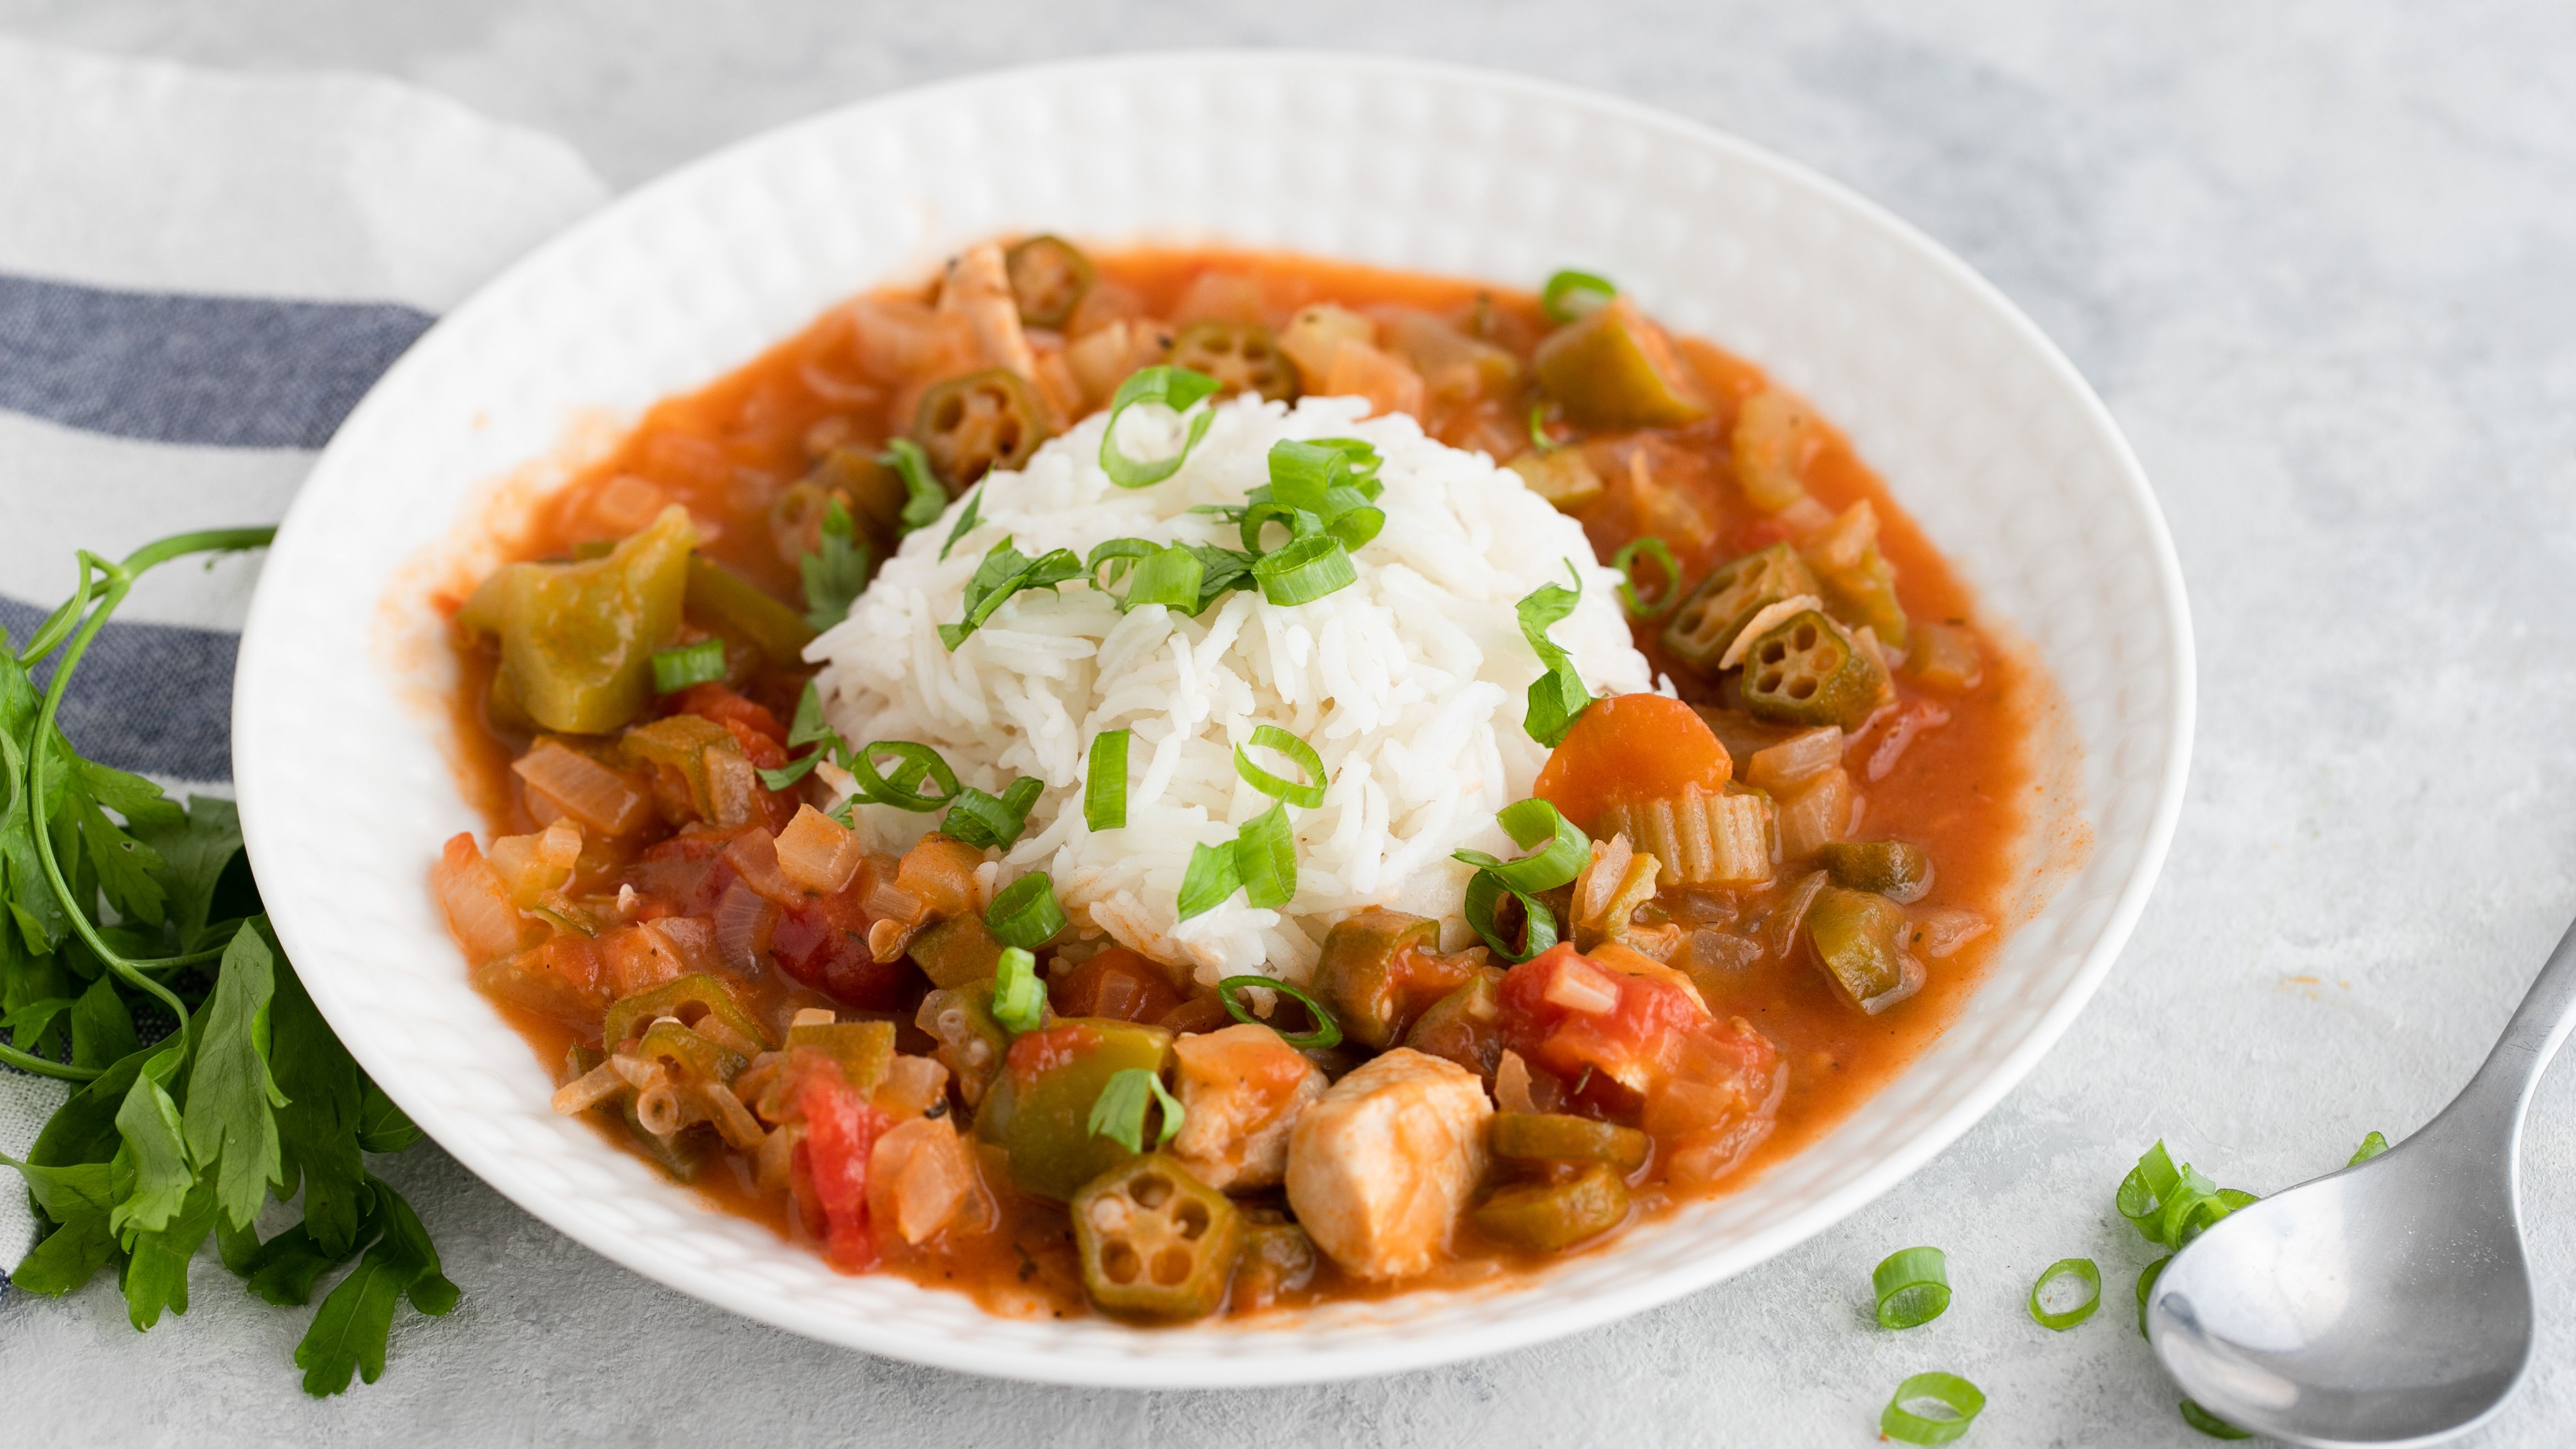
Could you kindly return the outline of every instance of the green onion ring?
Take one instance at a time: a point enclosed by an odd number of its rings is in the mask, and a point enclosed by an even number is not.
[[[1533,797],[1506,807],[1494,817],[1509,836],[1525,850],[1549,842],[1529,856],[1508,862],[1481,851],[1461,850],[1452,853],[1455,859],[1494,873],[1502,884],[1519,893],[1533,895],[1572,882],[1590,858],[1591,841],[1548,801]]]
[[[1324,526],[1324,531],[1342,543],[1347,551],[1355,552],[1373,540],[1382,530],[1386,520],[1384,512],[1376,507],[1364,504],[1339,511]]]
[[[1124,728],[1104,732],[1095,737],[1089,752],[1084,793],[1085,826],[1094,831],[1123,827],[1126,823],[1128,756],[1132,731]]]
[[[1220,845],[1195,844],[1176,901],[1176,918],[1184,922],[1221,905],[1242,886],[1237,866],[1236,840]]]
[[[1033,951],[1047,943],[1066,927],[1069,921],[1057,900],[1048,872],[1036,871],[1022,877],[998,892],[984,914],[987,926],[1005,945]]]
[[[709,638],[689,645],[657,651],[650,658],[656,694],[672,694],[699,684],[720,681],[726,676],[725,642],[719,638]]]
[[[1326,534],[1297,539],[1258,560],[1252,570],[1266,600],[1276,606],[1295,606],[1310,603],[1357,582],[1356,570],[1342,540]]]
[[[1093,587],[1101,592],[1115,594],[1116,585],[1130,574],[1137,562],[1150,555],[1160,546],[1147,539],[1128,537],[1108,540],[1093,548],[1085,560],[1086,570]],[[1101,573],[1104,566],[1115,566],[1105,579]]]
[[[1234,747],[1235,769],[1241,780],[1275,799],[1309,809],[1318,808],[1325,802],[1326,772],[1319,754],[1307,743],[1282,728],[1264,723],[1252,731],[1251,746],[1271,749],[1291,759],[1313,783],[1298,783],[1275,776],[1253,764],[1240,743]]]
[[[956,774],[932,748],[912,741],[876,741],[851,754],[843,766],[858,780],[863,795],[871,801],[918,813],[925,813],[950,803],[960,789]],[[879,774],[874,763],[876,756],[891,754],[905,763],[892,781]],[[925,775],[938,783],[943,793],[934,797],[915,790],[912,785]]]
[[[1234,845],[1236,873],[1250,906],[1263,909],[1280,909],[1294,898],[1297,876],[1294,836],[1283,804],[1276,804],[1240,828]]]
[[[1618,589],[1628,613],[1633,617],[1644,619],[1654,618],[1670,610],[1679,601],[1681,577],[1677,562],[1666,543],[1657,536],[1641,536],[1626,543],[1614,555],[1612,565],[1623,577]],[[1641,550],[1659,565],[1665,580],[1651,607],[1644,602],[1637,587],[1636,560]]]
[[[1554,913],[1542,902],[1507,885],[1490,869],[1480,869],[1472,876],[1465,890],[1460,914],[1497,956],[1516,964],[1533,958],[1556,944],[1558,938]],[[1524,912],[1523,945],[1516,949],[1500,929],[1493,912],[1506,894],[1518,902]]]
[[[1985,1405],[1985,1395],[1966,1379],[1950,1373],[1935,1371],[1916,1374],[1902,1381],[1880,1416],[1882,1433],[1887,1438],[1913,1445],[1933,1445],[1951,1442],[1963,1436]],[[1950,1411],[1947,1417],[1931,1417],[1915,1413],[1906,1405],[1928,1399]]]
[[[2066,1258],[2053,1263],[2035,1280],[2029,1294],[2028,1309],[2033,1321],[2053,1331],[2063,1332],[2089,1319],[2100,1306],[2101,1282],[2097,1265],[2088,1258]],[[2082,1301],[2062,1311],[2048,1311],[2043,1304],[2043,1295],[2053,1282],[2071,1277],[2085,1285],[2087,1292]]]
[[[1265,976],[1248,974],[1224,978],[1218,984],[1219,1000],[1236,1021],[1248,1024],[1269,1025],[1240,1002],[1234,993],[1245,988],[1261,988],[1275,991],[1300,1003],[1309,1013],[1315,1025],[1314,1030],[1303,1034],[1279,1033],[1288,1045],[1303,1050],[1321,1050],[1337,1045],[1343,1040],[1343,1032],[1330,1012],[1311,995],[1299,988]]]
[[[1013,944],[999,954],[990,1007],[995,1021],[1014,1034],[1035,1030],[1042,1024],[1047,1000],[1045,988],[1035,975],[1033,954],[1028,950]]]
[[[1951,1291],[1946,1274],[1946,1255],[1936,1247],[1915,1247],[1896,1252],[1881,1262],[1873,1272],[1872,1281],[1877,1301],[1876,1318],[1882,1328],[1903,1329],[1919,1326],[1941,1316],[1949,1305]]]
[[[1170,546],[1157,549],[1136,562],[1126,595],[1119,603],[1122,612],[1155,603],[1193,617],[1197,611],[1204,574],[1203,562],[1185,546]]]
[[[1239,538],[1244,551],[1257,559],[1265,554],[1261,539],[1265,526],[1275,523],[1289,529],[1290,542],[1316,535],[1321,530],[1314,514],[1274,500],[1253,503],[1243,510],[1238,521]]]
[[[2233,1425],[2211,1413],[2192,1400],[2182,1399],[2178,1406],[2180,1415],[2187,1425],[2207,1436],[2224,1440],[2243,1440],[2253,1438],[2251,1432]]]
[[[2356,1166],[2387,1151],[2390,1145],[2382,1133],[2373,1129],[2365,1137],[2347,1163],[2347,1167]]]
[[[977,849],[1008,848],[1026,831],[1027,816],[1043,792],[1043,782],[1030,777],[1018,777],[997,797],[970,786],[959,789],[940,825],[941,831]]]
[[[1613,283],[1598,275],[1568,269],[1559,271],[1550,276],[1544,285],[1541,299],[1544,310],[1551,319],[1561,323],[1573,321],[1605,305],[1617,295],[1617,289]]]
[[[2147,1306],[2153,1286],[2173,1256],[2169,1255],[2149,1264],[2141,1272],[2136,1284],[2137,1326],[2142,1337],[2148,1336],[2147,1317]]]
[[[1222,387],[1216,378],[1185,368],[1160,365],[1144,368],[1129,376],[1116,391],[1098,455],[1099,464],[1117,486],[1134,489],[1156,484],[1176,473],[1206,432],[1213,415],[1203,411],[1191,419],[1187,436],[1179,451],[1169,458],[1149,463],[1128,458],[1117,446],[1117,429],[1126,410],[1141,403],[1158,403],[1184,412]]]

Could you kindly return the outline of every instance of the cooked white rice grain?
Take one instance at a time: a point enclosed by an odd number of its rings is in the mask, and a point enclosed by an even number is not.
[[[1643,691],[1655,683],[1621,616],[1614,572],[1595,561],[1582,529],[1485,457],[1433,442],[1403,414],[1362,421],[1359,399],[1310,397],[1293,408],[1246,397],[1218,407],[1206,436],[1174,477],[1134,491],[1114,486],[1096,463],[1106,417],[1096,415],[1042,448],[1022,472],[993,474],[980,485],[980,523],[939,559],[959,509],[909,536],[845,620],[811,646],[829,721],[848,741],[914,740],[940,751],[964,782],[998,794],[1015,776],[1035,776],[1047,788],[998,877],[1046,869],[1079,931],[1193,967],[1202,982],[1249,972],[1304,982],[1332,923],[1370,904],[1453,920],[1470,870],[1449,858],[1461,846],[1514,855],[1493,812],[1527,795],[1547,752],[1522,730],[1527,687],[1542,671],[1518,627],[1515,604],[1574,565],[1584,588],[1576,612],[1550,630],[1595,692]],[[963,617],[962,592],[985,553],[1008,536],[1028,556],[1125,537],[1238,545],[1233,526],[1192,506],[1237,503],[1264,482],[1273,441],[1358,436],[1382,454],[1384,530],[1355,556],[1358,583],[1304,606],[1274,607],[1250,591],[1231,593],[1195,620],[1149,604],[1122,617],[1108,597],[1083,583],[1016,595],[952,654],[936,630]],[[1321,808],[1289,808],[1298,844],[1297,894],[1283,911],[1231,902],[1181,923],[1174,905],[1194,844],[1220,844],[1275,802],[1236,777],[1232,750],[1262,724],[1281,726],[1319,752],[1329,781]],[[1092,833],[1082,817],[1083,773],[1094,736],[1132,728],[1126,827]],[[1122,424],[1121,445],[1133,456],[1167,455],[1180,436],[1168,410],[1136,408]],[[897,848],[932,828],[938,817],[870,805],[862,815],[878,842]]]

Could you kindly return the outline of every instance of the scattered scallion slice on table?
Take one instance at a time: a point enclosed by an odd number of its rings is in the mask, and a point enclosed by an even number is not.
[[[1085,826],[1094,831],[1121,828],[1126,824],[1128,784],[1128,753],[1133,731],[1124,728],[1103,732],[1094,738],[1087,762],[1084,797]]]
[[[1985,1396],[1973,1383],[1955,1374],[1935,1371],[1915,1374],[1901,1382],[1883,1411],[1880,1420],[1883,1437],[1911,1445],[1935,1445],[1953,1442],[1966,1433],[1985,1406]]]
[[[1305,1033],[1279,1033],[1288,1045],[1303,1050],[1319,1050],[1338,1045],[1343,1039],[1343,1031],[1329,1010],[1305,990],[1265,976],[1247,974],[1223,978],[1218,987],[1220,1001],[1235,1020],[1248,1024],[1267,1024],[1239,999],[1238,992],[1247,989],[1268,989],[1297,1002],[1307,1010],[1314,1024],[1313,1029]]]
[[[2372,1129],[2364,1138],[2348,1161],[2347,1167],[2359,1165],[2389,1150],[2390,1145],[2381,1132]]]
[[[2185,1398],[2177,1404],[2180,1416],[2188,1426],[2205,1435],[2222,1440],[2244,1440],[2253,1437],[2251,1433],[2217,1417],[2191,1400]]]
[[[1950,1303],[1951,1291],[1946,1274],[1946,1254],[1935,1247],[1914,1247],[1894,1253],[1880,1263],[1872,1274],[1877,1320],[1881,1327],[1896,1329],[1914,1328],[1941,1316]]]
[[[658,694],[672,694],[699,684],[722,681],[726,672],[725,646],[720,638],[709,638],[690,645],[657,651],[650,657],[655,689]]]
[[[2099,1309],[2102,1282],[2097,1265],[2089,1258],[2067,1258],[2053,1263],[2033,1282],[2028,1301],[2029,1313],[2034,1321],[2050,1330],[2063,1332],[2087,1320]],[[2065,1282],[2079,1283],[2084,1291],[2081,1299],[2054,1309],[2047,1306],[2053,1296],[2065,1303],[2063,1296],[2051,1294],[2052,1287]]]

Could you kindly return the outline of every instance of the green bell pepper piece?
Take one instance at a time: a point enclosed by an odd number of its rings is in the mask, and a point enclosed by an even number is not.
[[[1089,1131],[1090,1112],[1113,1075],[1139,1066],[1160,1073],[1170,1065],[1172,1034],[1163,1028],[1108,1018],[1068,1018],[1017,1037],[977,1116],[977,1135],[1004,1147],[1014,1185],[1030,1195],[1063,1202],[1086,1183],[1136,1155],[1117,1142]]]
[[[1570,420],[1589,429],[1679,426],[1703,418],[1709,410],[1688,367],[1664,332],[1624,298],[1617,298],[1552,333],[1538,348],[1532,363],[1541,384]]]
[[[723,980],[707,973],[690,973],[612,1004],[604,1015],[602,1041],[612,1049],[661,1016],[671,1016],[686,1023],[710,1014],[765,1049],[777,1045],[774,1032],[738,1004]]]
[[[457,617],[461,626],[500,639],[500,675],[511,701],[545,729],[578,734],[607,734],[634,719],[654,700],[651,655],[671,642],[679,623],[695,532],[685,509],[674,503],[642,531],[616,545],[605,557],[566,563],[514,562],[496,571],[478,588]]]
[[[1819,890],[1803,921],[1820,965],[1856,1006],[1896,989],[1903,982],[1900,945],[1906,925],[1904,914],[1890,899],[1875,893],[1830,886]]]
[[[1616,1227],[1626,1216],[1631,1202],[1625,1183],[1611,1166],[1596,1163],[1564,1180],[1515,1184],[1498,1190],[1470,1215],[1476,1227],[1486,1236],[1511,1247],[1536,1252],[1556,1252]]]
[[[1883,895],[1900,904],[1912,904],[1930,891],[1933,866],[1928,852],[1918,845],[1900,841],[1884,840],[1860,842],[1831,842],[1819,847],[1819,857],[1835,885]]]
[[[773,669],[794,670],[803,667],[802,650],[816,636],[801,615],[737,573],[693,553],[689,560],[684,601],[687,614],[717,634],[729,636],[758,650]]]

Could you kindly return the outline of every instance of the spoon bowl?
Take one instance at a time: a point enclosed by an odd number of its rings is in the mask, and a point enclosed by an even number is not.
[[[2518,1148],[2530,1092],[2576,1016],[2576,929],[2571,929],[2542,971],[2491,1056],[2460,1095],[2418,1134],[2383,1154],[2238,1210],[2203,1232],[2169,1262],[2150,1292],[2146,1320],[2150,1339],[2172,1377],[2200,1406],[2235,1425],[2298,1445],[2427,1445],[2467,1432],[2499,1411],[2519,1383],[2533,1352],[2534,1305],[2518,1203]]]

